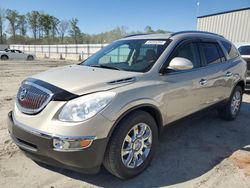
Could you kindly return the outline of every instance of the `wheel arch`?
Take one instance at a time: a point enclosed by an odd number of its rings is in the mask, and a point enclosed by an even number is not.
[[[240,86],[241,87],[243,92],[245,91],[245,87],[246,85],[244,81],[243,80],[239,80],[236,84],[235,87],[238,86]]]
[[[108,138],[110,138],[117,127],[117,126],[121,120],[128,116],[130,114],[134,112],[139,110],[147,112],[155,119],[158,129],[158,135],[160,136],[163,130],[163,119],[160,110],[155,106],[151,104],[143,104],[132,107],[120,115],[118,119],[115,122],[113,126],[108,135]]]
[[[5,54],[2,54],[0,58],[2,59],[2,57],[6,56],[8,60],[9,58],[9,56]]]

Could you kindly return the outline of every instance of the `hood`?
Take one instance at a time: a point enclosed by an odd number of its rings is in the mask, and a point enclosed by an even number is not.
[[[108,90],[128,84],[134,82],[142,73],[124,71],[112,70],[113,69],[96,68],[87,66],[77,65],[70,65],[68,66],[60,67],[51,69],[47,71],[32,76],[32,78],[38,79],[49,83],[53,85],[75,94],[81,95],[93,92],[100,91]]]

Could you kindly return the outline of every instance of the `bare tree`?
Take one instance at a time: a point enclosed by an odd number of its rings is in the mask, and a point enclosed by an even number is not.
[[[1,8],[0,9],[0,39],[1,37],[0,42],[2,45],[4,43],[3,34],[4,25],[5,15],[5,10]]]
[[[16,33],[18,29],[19,25],[19,13],[15,10],[13,10],[7,9],[6,14],[6,18],[9,22],[10,29],[10,33],[12,36],[15,43],[16,36]]]
[[[61,43],[63,43],[65,34],[68,30],[69,28],[69,21],[65,20],[61,20],[63,21],[60,21],[58,28],[58,32],[60,36],[61,40]]]

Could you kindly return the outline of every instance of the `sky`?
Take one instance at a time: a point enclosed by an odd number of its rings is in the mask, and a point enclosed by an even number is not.
[[[79,21],[79,26],[82,32],[92,34],[108,31],[118,26],[127,26],[128,31],[143,31],[146,26],[149,25],[154,29],[162,29],[170,31],[192,30],[196,30],[196,17],[203,15],[241,8],[250,7],[250,0],[198,0],[186,0],[0,0],[0,8],[7,9],[14,9],[23,14],[33,10],[43,11],[56,17],[62,20],[68,20],[72,18],[77,18]],[[197,5],[197,4],[199,4],[199,9]]]

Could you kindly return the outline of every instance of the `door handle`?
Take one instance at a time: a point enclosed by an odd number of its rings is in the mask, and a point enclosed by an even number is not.
[[[231,72],[227,72],[226,75],[226,77],[230,77],[234,74]]]
[[[207,85],[207,80],[206,79],[202,79],[199,81],[200,85],[203,85],[201,86]]]

